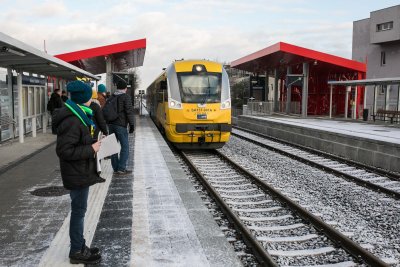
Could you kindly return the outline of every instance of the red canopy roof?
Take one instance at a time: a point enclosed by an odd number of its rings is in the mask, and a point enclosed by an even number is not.
[[[340,57],[317,51],[297,46],[282,42],[280,42],[273,45],[251,54],[233,61],[231,63],[231,67],[244,70],[251,72],[260,72],[265,71],[268,69],[273,69],[283,65],[288,66],[299,64],[305,62],[317,62],[317,64],[321,64],[324,68],[330,67],[331,68],[344,68],[362,72],[366,72],[366,64],[364,63]]]
[[[137,40],[114,44],[67,53],[54,56],[95,74],[105,73],[106,71],[105,56],[109,56],[113,57],[114,65],[113,71],[121,71],[140,66],[144,65],[143,64],[146,46],[146,38]]]

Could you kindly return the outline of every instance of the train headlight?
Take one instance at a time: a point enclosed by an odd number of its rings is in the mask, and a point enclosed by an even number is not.
[[[168,102],[169,108],[174,109],[182,109],[182,104],[178,101],[174,100],[170,98]]]
[[[230,109],[231,107],[231,101],[229,100],[227,100],[221,103],[221,109]]]
[[[206,67],[202,64],[195,64],[197,65],[193,65],[192,70],[192,72],[197,73],[202,73],[207,72],[207,71]]]

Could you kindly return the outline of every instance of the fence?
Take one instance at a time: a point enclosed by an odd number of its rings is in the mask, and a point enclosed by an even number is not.
[[[273,102],[261,102],[255,101],[253,102],[248,102],[248,104],[247,105],[243,105],[243,114],[246,115],[269,115],[273,113]]]

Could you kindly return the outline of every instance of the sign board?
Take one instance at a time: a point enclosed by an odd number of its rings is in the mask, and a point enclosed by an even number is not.
[[[32,85],[45,86],[46,84],[46,78],[37,77],[33,76],[28,76],[23,74],[22,77],[22,84],[25,85]],[[17,77],[15,76],[12,77],[13,81],[13,84],[17,85]],[[8,74],[6,77],[6,81],[8,84]]]
[[[304,78],[303,74],[287,74],[286,76],[285,85],[288,86],[302,86],[303,84],[303,78]]]
[[[253,90],[264,90],[265,88],[265,76],[257,75],[256,76],[252,75],[251,77],[250,75],[250,88]]]

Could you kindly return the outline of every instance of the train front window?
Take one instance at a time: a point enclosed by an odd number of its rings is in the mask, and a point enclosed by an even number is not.
[[[201,73],[197,74],[191,73],[178,73],[178,77],[181,94],[182,102],[185,103],[215,103],[220,102],[221,88],[221,74]]]

